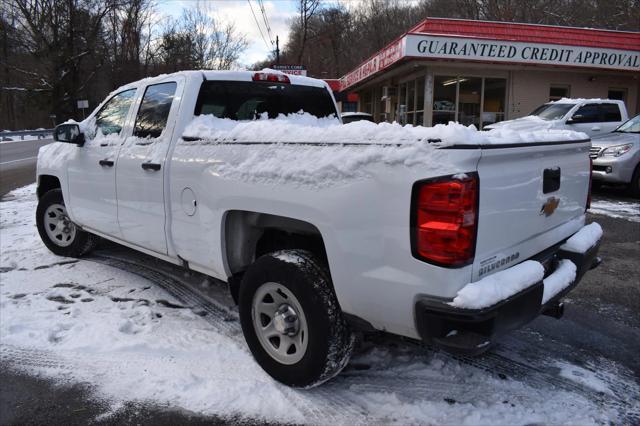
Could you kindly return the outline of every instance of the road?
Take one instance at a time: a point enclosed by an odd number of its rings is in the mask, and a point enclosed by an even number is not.
[[[37,156],[39,148],[52,142],[52,139],[43,139],[39,140],[33,140],[10,142],[0,142],[0,197],[13,189],[26,185],[35,181],[36,165]]]

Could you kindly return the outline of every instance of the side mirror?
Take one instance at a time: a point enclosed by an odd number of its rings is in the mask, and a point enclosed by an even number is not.
[[[80,147],[84,145],[85,141],[85,136],[81,131],[79,125],[74,123],[67,123],[56,126],[54,133],[54,140],[58,142],[70,143],[75,144]]]
[[[565,124],[570,124],[568,125],[574,124],[577,122],[572,118],[570,118],[566,120]]]

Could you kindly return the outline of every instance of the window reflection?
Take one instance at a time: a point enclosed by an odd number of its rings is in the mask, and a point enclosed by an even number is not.
[[[148,86],[138,112],[134,130],[134,136],[142,138],[156,138],[160,137],[166,125],[177,85],[175,82],[169,82]]]
[[[133,100],[136,89],[132,89],[117,94],[108,101],[96,115],[96,127],[100,130],[103,135],[116,134],[120,134],[124,125],[125,119]]]

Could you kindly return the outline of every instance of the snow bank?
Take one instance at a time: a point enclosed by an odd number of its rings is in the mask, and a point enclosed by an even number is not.
[[[454,307],[468,309],[479,309],[489,307],[505,299],[514,295],[532,285],[542,280],[544,273],[544,268],[539,262],[528,260],[510,268],[500,271],[473,283],[469,283],[459,291],[453,301],[448,304]]]
[[[252,121],[236,121],[211,115],[196,116],[183,132],[183,139],[199,139],[197,143],[244,142],[347,144],[359,143],[394,144],[422,144],[435,143],[438,147],[452,145],[476,145],[577,140],[587,138],[584,134],[566,130],[536,130],[523,133],[500,129],[483,132],[478,131],[473,125],[467,126],[452,122],[446,125],[438,124],[432,127],[401,125],[397,123],[375,123],[364,120],[342,125],[337,118],[318,118],[306,113],[282,115],[275,119],[263,119]]]
[[[598,223],[594,222],[585,226],[579,231],[567,240],[560,248],[567,251],[578,253],[584,253],[596,244],[603,234],[601,226]]]
[[[563,259],[556,270],[551,275],[544,279],[544,291],[542,301],[543,305],[573,282],[575,280],[577,268],[574,263],[567,259]]]

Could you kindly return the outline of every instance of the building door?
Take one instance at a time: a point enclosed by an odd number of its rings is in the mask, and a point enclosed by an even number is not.
[[[118,220],[123,240],[159,253],[167,254],[165,222],[164,176],[166,172],[165,160],[172,138],[175,120],[179,104],[173,100],[179,96],[183,85],[181,80],[172,79],[168,81],[147,86],[137,112],[132,136],[127,139],[119,154],[116,170],[116,181],[118,212]]]

